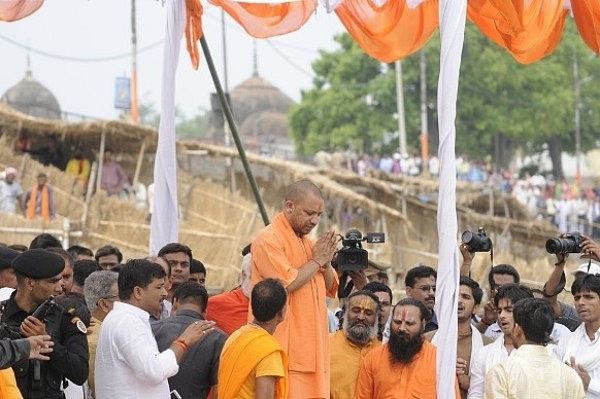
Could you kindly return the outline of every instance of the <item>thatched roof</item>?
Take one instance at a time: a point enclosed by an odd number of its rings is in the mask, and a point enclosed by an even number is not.
[[[152,152],[156,150],[158,137],[156,129],[146,126],[138,126],[119,121],[95,120],[78,122],[74,123],[36,118],[19,112],[5,104],[0,103],[0,132],[4,134],[17,135],[23,133],[27,134],[31,139],[45,140],[48,135],[55,135],[69,146],[79,146],[83,148],[94,149],[99,149],[102,133],[106,133],[106,146],[125,153],[138,154],[142,140],[146,140],[146,151]]]

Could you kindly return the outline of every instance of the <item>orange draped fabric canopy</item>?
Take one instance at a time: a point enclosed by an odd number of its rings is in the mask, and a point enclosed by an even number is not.
[[[390,62],[404,58],[422,48],[439,26],[439,0],[342,0],[334,11],[349,33],[367,54],[383,62]],[[468,0],[468,16],[486,36],[505,49],[520,63],[533,63],[550,54],[559,43],[569,11],[564,5],[564,0]],[[252,36],[258,38],[266,38],[291,32],[301,28],[315,10],[315,0],[304,0],[282,3],[276,2],[267,4],[226,0],[209,0],[212,4],[220,6]],[[573,16],[583,40],[595,53],[600,53],[600,0],[575,0],[571,5]]]
[[[349,33],[367,54],[383,62],[391,62],[403,58],[421,49],[439,26],[439,0],[339,0],[335,12]],[[565,6],[565,0],[468,0],[468,16],[488,38],[507,50],[520,63],[536,62],[551,53],[559,43],[569,11]],[[208,0],[213,4],[221,7],[253,37],[266,38],[284,34],[300,29],[315,11],[317,2],[313,0],[303,0],[284,2],[275,0],[271,3],[249,1],[245,2],[230,0]],[[600,0],[572,0],[569,6],[582,39],[594,52],[600,53]],[[200,0],[185,0],[188,16],[186,27],[187,50],[190,54],[194,68],[198,68],[199,60],[197,41],[202,35],[201,17],[203,12]],[[26,17],[42,6],[44,0],[0,0],[0,21],[13,21]]]

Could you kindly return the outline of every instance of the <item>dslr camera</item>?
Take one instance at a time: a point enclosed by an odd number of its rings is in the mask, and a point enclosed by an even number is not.
[[[477,232],[470,231],[468,230],[463,232],[461,238],[462,242],[468,246],[470,252],[489,252],[492,248],[492,243],[491,239],[487,235],[485,230],[483,227],[479,227]]]
[[[571,232],[563,235],[562,237],[549,239],[545,245],[546,251],[551,254],[580,253],[582,248],[580,246],[583,240],[583,238],[579,232]]]
[[[366,237],[363,237],[362,233],[356,229],[350,229],[345,234],[345,236],[340,236],[342,243],[342,249],[338,250],[332,262],[332,265],[342,271],[357,271],[365,269],[368,267],[368,251],[362,248],[362,242],[365,241],[368,243],[385,243],[385,233],[367,233]]]

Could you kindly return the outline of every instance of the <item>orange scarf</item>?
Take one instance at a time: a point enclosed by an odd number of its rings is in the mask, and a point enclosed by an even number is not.
[[[287,356],[281,348],[278,342],[267,332],[261,328],[257,328],[245,332],[240,335],[229,345],[226,344],[221,355],[219,368],[218,399],[227,399],[236,398],[245,380],[261,360],[274,352],[279,351],[282,356],[284,369],[287,374],[283,377],[277,379],[275,390],[275,399],[285,399],[288,397]]]
[[[50,221],[50,216],[49,195],[48,188],[45,184],[41,191],[41,219],[44,221]],[[31,192],[30,198],[27,204],[27,219],[32,220],[36,219],[36,206],[38,191],[38,185],[36,184],[33,188]]]

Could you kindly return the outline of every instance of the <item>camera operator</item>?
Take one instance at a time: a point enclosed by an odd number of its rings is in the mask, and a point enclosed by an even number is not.
[[[557,251],[555,254],[556,260],[555,266],[544,286],[543,291],[543,295],[549,302],[554,312],[556,322],[564,325],[573,331],[579,326],[580,320],[574,307],[559,301],[558,300],[558,294],[563,290],[566,280],[564,273],[564,269],[570,252]],[[581,235],[581,241],[577,247],[581,252],[580,259],[586,259],[600,261],[600,246],[589,237]],[[562,233],[557,239],[564,239],[570,235]],[[575,272],[576,275],[582,271],[580,270]],[[585,273],[586,268],[583,268]]]

